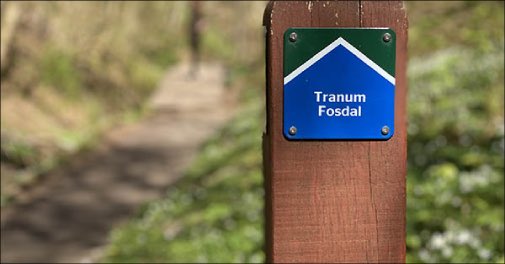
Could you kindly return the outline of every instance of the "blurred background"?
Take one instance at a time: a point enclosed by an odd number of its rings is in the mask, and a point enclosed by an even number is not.
[[[125,126],[148,126],[144,119],[160,114],[149,106],[159,90],[170,90],[172,85],[184,86],[186,81],[172,78],[204,78],[211,62],[223,68],[220,84],[232,97],[231,119],[218,125],[191,155],[191,163],[180,172],[181,176],[163,188],[163,194],[138,204],[132,214],[111,223],[105,232],[99,232],[106,243],[92,246],[75,253],[82,262],[263,262],[263,201],[261,135],[264,124],[264,46],[262,16],[266,2],[168,2],[19,2],[1,1],[1,174],[2,262],[13,244],[3,235],[8,231],[10,218],[25,213],[20,208],[44,197],[31,194],[51,181],[63,181],[62,177],[77,177],[71,166],[76,160],[90,166],[82,157],[91,155],[109,140],[107,135]],[[409,20],[408,107],[407,262],[504,262],[504,2],[411,2],[406,4]],[[196,49],[199,55],[195,58],[204,62],[198,70],[191,69]],[[149,164],[137,163],[139,170],[149,170]],[[105,189],[114,189],[116,182],[109,182]],[[80,206],[90,200],[76,198]],[[99,160],[106,160],[109,155],[103,154]],[[135,135],[124,133],[119,138]]]

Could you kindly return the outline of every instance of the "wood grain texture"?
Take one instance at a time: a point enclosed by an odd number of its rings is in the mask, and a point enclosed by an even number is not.
[[[265,14],[267,61],[266,73],[267,127],[264,136],[264,163],[266,202],[265,206],[266,224],[266,246],[267,262],[333,263],[338,262],[405,262],[405,214],[406,202],[405,187],[406,165],[406,61],[407,21],[402,2],[342,1],[304,2],[269,2]],[[388,141],[287,141],[282,134],[283,84],[282,52],[284,31],[290,27],[390,27],[397,33],[397,43],[395,117],[395,135]]]

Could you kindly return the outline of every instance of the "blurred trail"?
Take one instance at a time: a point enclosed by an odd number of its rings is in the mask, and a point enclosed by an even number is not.
[[[126,220],[145,202],[163,196],[165,188],[179,178],[198,150],[198,146],[230,118],[233,99],[225,92],[223,70],[217,65],[201,64],[199,79],[188,81],[187,74],[188,65],[180,65],[169,71],[152,98],[150,105],[153,109],[153,114],[139,123],[130,125],[111,131],[98,149],[81,155],[67,166],[56,171],[50,175],[16,204],[2,211],[1,226],[1,262],[82,262],[95,261],[94,256],[107,241],[108,233],[113,226]]]

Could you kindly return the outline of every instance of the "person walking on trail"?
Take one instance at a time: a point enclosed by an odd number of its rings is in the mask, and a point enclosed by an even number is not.
[[[202,22],[202,6],[200,1],[190,1],[190,12],[191,10],[189,25],[190,51],[191,53],[191,61],[189,77],[193,79],[197,77],[199,69],[200,59],[200,46],[201,42]]]

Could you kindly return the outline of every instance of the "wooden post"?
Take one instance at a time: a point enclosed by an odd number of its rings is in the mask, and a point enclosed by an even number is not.
[[[279,1],[269,3],[265,11],[264,22],[266,29],[266,58],[267,90],[266,95],[267,125],[263,140],[266,201],[265,207],[266,223],[266,246],[267,262],[302,262],[306,263],[351,262],[387,262],[392,263],[405,262],[406,186],[406,96],[407,22],[406,14],[402,1],[323,1],[317,2]],[[388,27],[396,31],[396,54],[395,135],[388,141],[288,141],[283,134],[283,34],[289,27]]]

